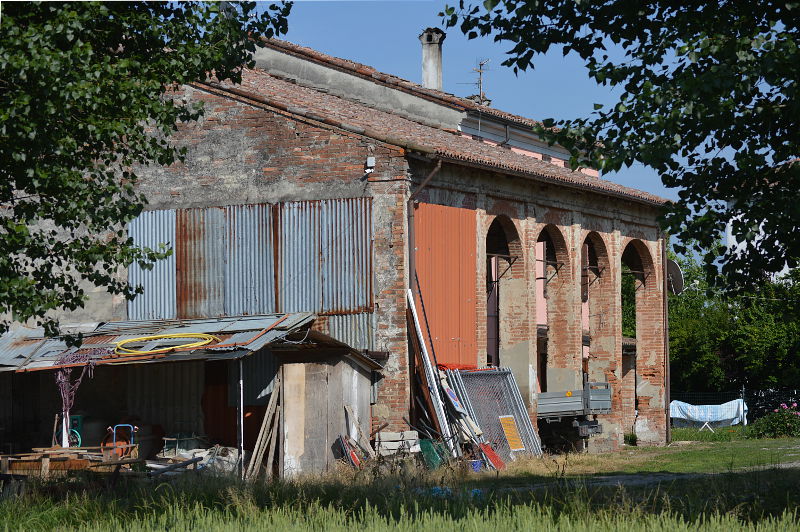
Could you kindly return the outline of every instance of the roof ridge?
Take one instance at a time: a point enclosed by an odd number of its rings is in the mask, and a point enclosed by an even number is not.
[[[419,84],[398,76],[380,71],[373,67],[362,63],[330,55],[312,48],[276,38],[262,40],[262,44],[271,48],[320,63],[339,70],[343,70],[373,82],[395,87],[399,89],[462,108],[469,111],[481,112],[502,119],[528,126],[541,125],[541,121],[519,115],[477,103],[472,100],[439,90],[428,88]]]

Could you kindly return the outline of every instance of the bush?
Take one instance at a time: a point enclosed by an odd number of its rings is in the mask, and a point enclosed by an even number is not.
[[[783,403],[770,413],[751,424],[748,430],[748,436],[753,438],[800,437],[800,413],[797,402],[790,405]]]
[[[635,446],[637,445],[638,439],[637,435],[634,433],[626,433],[628,434],[624,434],[624,442],[626,445]]]

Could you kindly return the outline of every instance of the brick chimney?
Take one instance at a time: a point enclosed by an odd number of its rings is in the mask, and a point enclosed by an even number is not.
[[[422,46],[422,85],[427,88],[438,90],[442,90],[442,44],[446,37],[446,33],[440,29],[436,28],[426,28],[419,36]]]

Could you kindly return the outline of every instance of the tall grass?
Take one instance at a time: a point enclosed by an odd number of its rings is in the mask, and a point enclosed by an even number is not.
[[[649,489],[597,488],[557,479],[547,491],[508,487],[476,488],[475,477],[455,469],[430,475],[414,475],[412,471],[343,473],[310,479],[248,485],[228,479],[187,475],[168,483],[122,482],[113,492],[106,489],[101,479],[90,477],[32,486],[24,497],[0,500],[0,530],[277,530],[502,530],[568,530],[572,532],[595,530],[787,530],[797,528],[794,510],[800,501],[795,493],[800,474],[787,475],[785,471],[762,471],[749,475],[721,475]]]
[[[717,428],[712,432],[706,429],[701,431],[696,428],[671,428],[671,436],[673,441],[690,441],[713,442],[727,442],[745,439],[748,436],[746,427],[736,426],[731,427],[721,427]]]

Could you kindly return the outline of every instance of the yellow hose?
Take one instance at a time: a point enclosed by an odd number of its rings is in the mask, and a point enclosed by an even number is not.
[[[147,336],[123,340],[116,343],[115,354],[133,354],[142,355],[163,353],[178,349],[184,350],[202,347],[214,341],[219,342],[219,338],[205,333],[181,333],[177,334],[171,334]],[[163,339],[172,339],[174,338],[184,338],[199,339],[199,341],[161,348],[143,351],[127,348],[122,346],[131,343],[137,343]]]

